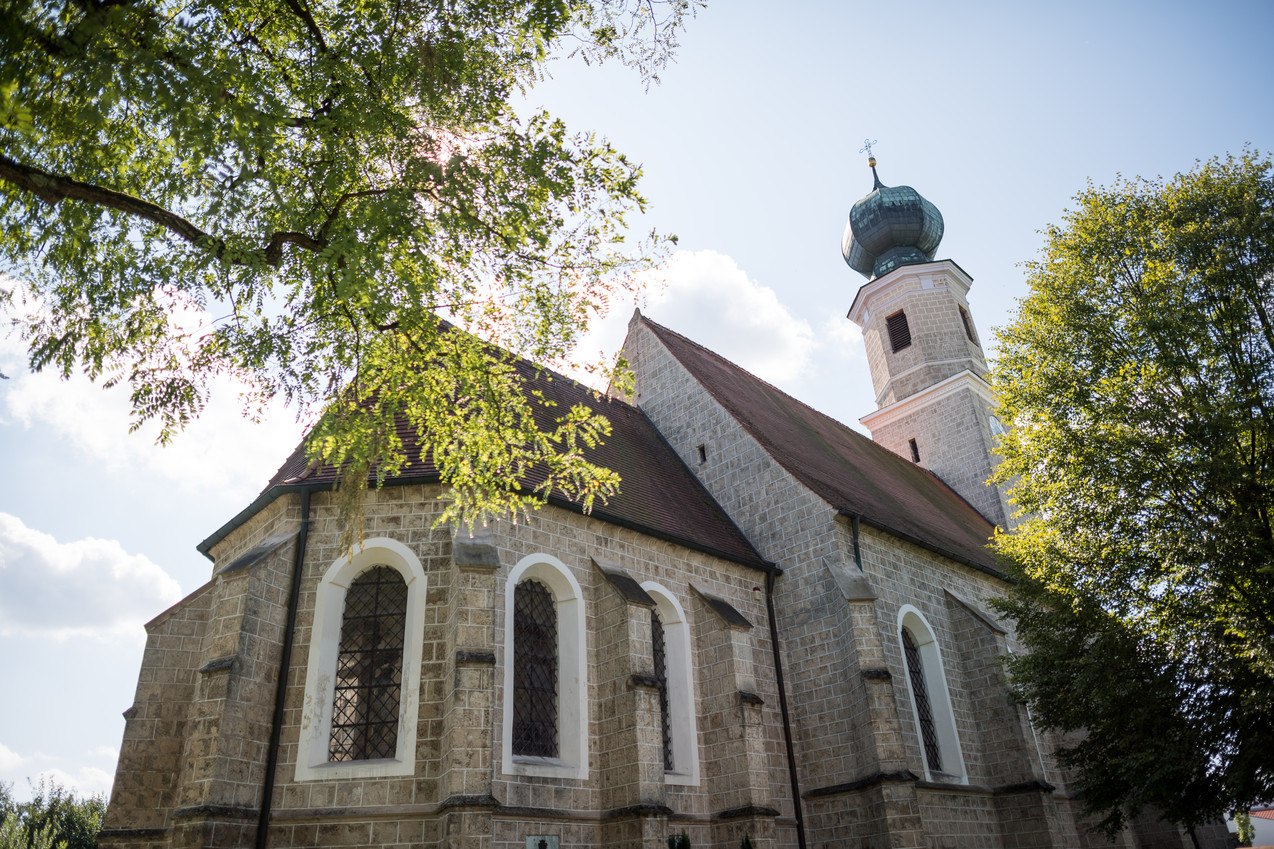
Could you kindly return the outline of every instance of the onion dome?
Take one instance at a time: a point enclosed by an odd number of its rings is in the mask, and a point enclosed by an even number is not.
[[[852,205],[842,241],[842,253],[849,266],[871,280],[902,265],[931,262],[944,232],[943,219],[937,207],[909,186],[888,187],[882,184],[876,172],[876,159],[868,157],[874,180],[873,191]]]

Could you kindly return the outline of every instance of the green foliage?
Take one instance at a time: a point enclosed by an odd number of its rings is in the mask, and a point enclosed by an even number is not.
[[[505,354],[480,339],[537,362],[562,365],[591,318],[660,254],[664,238],[626,245],[627,215],[643,209],[638,166],[591,133],[573,133],[549,114],[518,115],[509,100],[544,76],[547,61],[567,53],[633,64],[649,81],[667,58],[698,0],[522,0],[382,3],[341,0],[131,0],[52,5],[0,0],[0,267],[25,283],[0,297],[16,316],[34,368],[130,385],[135,421],[157,420],[165,440],[202,411],[214,376],[233,376],[249,383],[249,408],[280,395],[307,417],[322,415],[309,446],[312,460],[340,464],[354,502],[367,481],[430,457],[454,488],[449,520],[519,513],[551,489],[589,505],[616,490],[616,476],[585,461],[582,450],[607,432],[601,418],[561,409],[544,433],[534,425],[535,400],[522,390]],[[424,457],[407,456],[394,428],[400,419],[423,436]],[[533,464],[545,473],[539,493],[523,492],[518,477]]]
[[[95,849],[105,813],[106,803],[102,797],[96,796],[81,799],[72,792],[56,783],[41,779],[33,788],[33,798],[27,803],[14,802],[9,786],[0,785],[0,849]]]
[[[1134,180],[1082,192],[1061,226],[1049,228],[1042,258],[1028,266],[1031,292],[1001,339],[996,378],[1003,420],[1014,425],[1002,441],[999,480],[1007,483],[1025,518],[1015,532],[997,537],[996,547],[1019,573],[1014,593],[1002,603],[1030,652],[1011,663],[1016,684],[1041,726],[1077,733],[1061,758],[1077,770],[1080,793],[1106,830],[1116,831],[1129,813],[1151,804],[1179,823],[1192,826],[1274,795],[1274,551],[1274,237],[1274,176],[1269,158],[1251,153],[1206,163],[1167,182]]]
[[[1237,829],[1237,838],[1238,846],[1243,847],[1250,847],[1254,841],[1255,837],[1255,831],[1251,820],[1250,813],[1246,810],[1240,810],[1235,812],[1234,819]]]

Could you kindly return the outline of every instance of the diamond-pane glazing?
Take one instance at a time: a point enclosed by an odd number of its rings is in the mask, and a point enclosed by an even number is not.
[[[517,586],[514,593],[514,657],[512,753],[516,755],[552,757],[558,756],[558,672],[556,603],[549,589],[537,580],[525,580]]]
[[[903,628],[901,633],[906,663],[914,697],[923,740],[926,760],[931,771],[936,772],[942,771],[940,751],[935,725],[918,649],[908,629]]]
[[[661,619],[656,611],[652,609],[651,614],[652,642],[654,673],[659,685],[664,770],[669,771],[674,769],[670,711],[667,678],[667,666],[665,634]]]
[[[396,754],[406,611],[407,587],[401,575],[391,567],[381,565],[367,570],[351,583],[346,595],[337,665],[329,754],[330,761],[345,761],[390,758]]]

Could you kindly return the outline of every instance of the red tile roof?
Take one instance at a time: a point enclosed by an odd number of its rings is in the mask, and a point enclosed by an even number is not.
[[[578,403],[606,416],[612,424],[612,435],[588,454],[588,460],[620,473],[620,492],[604,503],[596,502],[590,516],[750,566],[766,567],[765,561],[677,456],[642,411],[620,400],[609,399],[564,376],[520,360],[516,364],[527,384],[542,392],[546,400],[557,404],[553,411],[536,406],[537,423],[543,428],[552,427],[554,416]],[[308,474],[303,443],[299,445],[275,474],[255,502],[201,544],[198,549],[206,554],[219,540],[283,492],[309,487],[329,488],[337,478],[335,469],[327,465]],[[387,485],[438,482],[439,471],[427,459],[414,461]],[[397,430],[409,457],[419,457],[418,438],[406,421],[400,422]],[[552,495],[548,502],[581,513],[580,504]],[[523,484],[531,489],[544,480],[544,470],[532,470]]]
[[[900,457],[839,422],[811,408],[713,352],[645,317],[641,318],[670,352],[780,465],[833,508],[870,525],[984,571],[1001,574],[994,557],[986,547],[994,529],[991,523],[935,474]]]

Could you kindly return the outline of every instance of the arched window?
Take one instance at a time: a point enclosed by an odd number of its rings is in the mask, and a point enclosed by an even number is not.
[[[645,582],[640,585],[656,603],[651,620],[651,630],[655,676],[661,680],[661,716],[665,780],[668,784],[695,785],[699,784],[699,757],[690,632],[685,612],[675,595],[656,582]]]
[[[968,782],[965,770],[940,652],[932,629],[922,614],[914,607],[907,605],[899,612],[898,633],[907,674],[908,691],[923,758],[925,777],[931,780]]]
[[[387,565],[377,565],[358,575],[346,593],[336,674],[329,752],[330,762],[365,760],[394,757],[397,743],[407,591],[405,582],[397,571]]]
[[[415,770],[426,577],[417,556],[403,544],[388,538],[368,538],[359,549],[333,563],[317,586],[295,776],[297,781],[413,774]]]
[[[917,722],[920,730],[926,764],[931,772],[942,772],[941,754],[933,714],[918,648],[909,629],[904,626],[901,631],[901,637],[908,674],[908,679],[914,699]]]
[[[671,772],[674,768],[674,761],[668,687],[666,644],[663,625],[657,610],[651,609],[651,634],[654,674],[659,686],[660,708],[660,721],[662,733],[662,754],[665,772]]]
[[[586,676],[587,655],[582,592],[576,579],[560,560],[544,553],[526,557],[512,569],[506,585],[505,612],[502,766],[506,774],[588,778]]]
[[[558,757],[558,672],[556,604],[549,589],[538,580],[530,579],[517,584],[514,596],[513,732],[512,751],[515,756]]]

